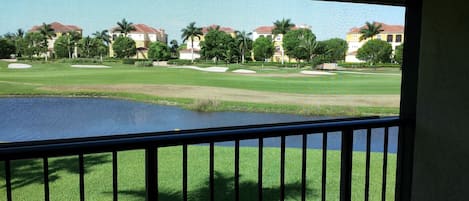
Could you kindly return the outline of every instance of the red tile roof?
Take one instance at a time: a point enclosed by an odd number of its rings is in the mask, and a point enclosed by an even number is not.
[[[258,27],[253,31],[259,34],[272,34],[272,32],[274,28],[274,26],[262,26]],[[300,27],[296,26],[291,29],[293,30],[302,29],[302,28],[306,29],[306,25],[303,26],[305,27]],[[307,28],[310,29],[310,28],[311,27]]]
[[[76,31],[81,32],[82,30],[83,29],[79,27],[74,25],[64,25],[58,22],[55,22],[51,23],[51,28],[55,30],[53,31],[56,33],[64,33],[72,31]],[[42,26],[43,25],[36,25],[38,26],[34,26],[29,30],[32,32],[34,32],[39,31]]]
[[[165,32],[165,30],[161,29],[157,29],[144,24],[135,24],[133,25],[136,30],[131,32],[132,33],[136,33],[153,34],[164,34]],[[115,27],[111,29],[113,33],[114,31],[115,33],[115,29],[118,27]]]
[[[379,22],[372,22],[376,25],[380,24],[383,26],[381,27],[383,31],[380,33],[403,33],[404,31],[404,26],[402,25],[390,25]],[[366,25],[363,26],[358,28],[356,27],[351,28],[348,34],[355,34],[360,33],[360,30],[367,27],[366,26]]]
[[[233,28],[227,27],[221,27],[221,25],[219,29],[219,30],[229,34],[232,33],[236,32],[235,31]],[[208,32],[210,28],[215,29],[216,29],[217,26],[219,26],[219,25],[209,25],[211,26],[203,27],[202,30],[203,34],[209,33]]]
[[[274,26],[261,26],[257,28],[253,31],[259,34],[271,34],[273,29],[274,29]]]

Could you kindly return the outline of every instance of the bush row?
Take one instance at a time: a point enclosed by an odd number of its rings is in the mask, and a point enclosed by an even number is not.
[[[135,66],[140,67],[151,67],[153,66],[153,62],[151,61],[136,61],[135,64]]]
[[[341,67],[348,68],[384,68],[400,68],[401,66],[400,64],[392,63],[384,63],[374,64],[373,66],[369,63],[350,63],[343,62],[337,64]]]
[[[79,64],[100,64],[104,63],[99,59],[87,58],[76,58],[72,59],[61,59],[57,60],[58,63],[62,63]]]

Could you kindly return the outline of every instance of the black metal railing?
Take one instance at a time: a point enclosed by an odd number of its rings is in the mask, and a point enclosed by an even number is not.
[[[122,151],[140,149],[145,149],[145,162],[146,200],[158,200],[158,163],[163,162],[158,160],[158,148],[173,146],[182,146],[182,197],[184,201],[188,200],[188,183],[187,179],[188,167],[187,161],[188,157],[188,145],[208,143],[209,149],[209,197],[211,201],[215,200],[215,173],[214,148],[216,142],[234,141],[234,196],[236,201],[240,200],[240,174],[239,170],[240,158],[240,140],[258,139],[258,200],[263,200],[263,182],[264,138],[280,137],[280,191],[279,200],[285,200],[285,180],[286,136],[302,136],[301,179],[301,200],[306,200],[307,182],[306,178],[307,170],[307,136],[311,134],[322,134],[322,171],[321,200],[326,201],[328,132],[341,132],[340,201],[350,201],[352,193],[352,164],[354,131],[366,129],[366,142],[365,201],[369,200],[370,182],[371,129],[378,128],[384,128],[382,183],[382,200],[386,201],[386,191],[387,179],[389,128],[398,127],[400,123],[398,117],[388,117],[384,118],[360,118],[289,123],[221,128],[199,129],[183,131],[174,131],[112,136],[29,142],[0,144],[0,161],[4,162],[5,177],[6,201],[12,201],[11,174],[11,162],[15,160],[43,158],[44,200],[49,201],[49,157],[78,155],[80,200],[85,201],[85,172],[84,155],[98,153],[112,153],[112,190],[113,200],[118,201],[118,171],[117,152]]]

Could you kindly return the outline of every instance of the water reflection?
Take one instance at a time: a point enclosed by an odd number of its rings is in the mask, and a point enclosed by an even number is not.
[[[308,117],[295,115],[260,113],[227,112],[203,113],[186,110],[177,107],[156,105],[122,100],[90,98],[2,98],[0,102],[0,136],[0,142],[12,142],[80,137],[99,136],[118,134],[173,130],[231,126],[314,120],[323,119],[326,117]],[[384,129],[373,129],[372,142],[372,151],[383,151],[383,137]],[[354,150],[360,151],[365,150],[366,131],[360,130],[354,133]],[[330,133],[328,137],[328,149],[340,149],[341,138],[339,133]],[[308,148],[322,148],[322,134],[308,135]],[[397,128],[390,128],[390,152],[396,152],[397,146]],[[301,147],[301,136],[288,136],[285,144],[289,147]],[[279,147],[279,138],[267,138],[263,144],[268,147]],[[245,140],[241,142],[241,146],[257,146],[259,140]],[[218,143],[216,145],[231,146],[232,142]]]

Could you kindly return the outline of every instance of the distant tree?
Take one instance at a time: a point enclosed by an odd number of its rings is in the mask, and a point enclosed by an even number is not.
[[[360,33],[362,34],[359,39],[360,41],[365,40],[369,38],[373,38],[376,34],[377,35],[383,31],[382,26],[382,24],[379,24],[375,22],[371,23],[370,22],[366,22],[366,27],[360,29]]]
[[[88,36],[83,38],[78,42],[78,46],[80,50],[82,57],[83,55],[87,58],[90,58],[94,56],[95,56],[93,51],[97,48],[97,43],[90,37]]]
[[[128,22],[124,17],[121,22],[117,22],[118,27],[113,31],[117,31],[121,33],[125,36],[126,36],[131,32],[136,30],[132,22]]]
[[[303,44],[305,39],[309,40],[309,45],[310,43],[311,48],[313,48],[314,42],[316,39],[315,35],[308,29],[299,29],[297,30],[293,30],[284,35],[283,40],[283,46],[285,50],[286,55],[287,55],[292,58],[294,58],[298,60],[309,60],[314,53],[314,49],[310,52],[307,51],[305,45],[301,45]]]
[[[342,39],[338,38],[335,38],[319,42],[321,43],[323,48],[322,53],[326,62],[337,62],[345,59],[345,57],[348,47],[348,45],[346,41]]]
[[[402,65],[403,61],[403,54],[404,44],[400,44],[402,45],[397,46],[394,53],[394,61],[401,65]]]
[[[178,54],[179,45],[177,40],[171,40],[170,43],[171,46],[170,47],[171,57],[176,58],[178,58],[179,55]]]
[[[273,23],[274,25],[274,30],[273,28],[272,33],[275,37],[276,36],[280,34],[284,35],[288,32],[294,27],[295,27],[295,24],[292,23],[290,19],[285,19],[283,18],[282,20],[278,20]],[[284,56],[285,52],[284,48],[281,49],[282,53],[282,56],[281,61],[283,65],[284,63]]]
[[[241,59],[242,63],[245,63],[245,58],[246,54],[248,54],[252,48],[252,41],[250,37],[252,34],[251,32],[247,33],[244,31],[236,31],[236,38],[237,46],[239,49],[241,55]]]
[[[96,39],[100,40],[105,44],[107,45],[105,46],[109,46],[109,45],[111,41],[110,34],[109,36],[109,31],[107,30],[103,30],[100,32],[101,31],[96,31],[93,35]]]
[[[48,54],[49,52],[48,45],[48,40],[49,40],[56,36],[54,29],[51,26],[51,24],[47,24],[43,23],[39,30],[39,33],[43,36],[43,40],[44,46],[47,48],[43,49],[43,50],[45,54],[45,59],[47,62],[48,58]]]
[[[9,59],[12,54],[15,54],[16,50],[16,48],[12,41],[4,38],[2,39],[0,39],[0,59]]]
[[[377,63],[385,63],[390,62],[391,58],[392,51],[392,47],[388,42],[377,39],[372,39],[365,43],[362,47],[358,49],[356,57],[361,60],[363,60],[369,62],[372,66]]]
[[[57,57],[62,58],[69,57],[67,58],[72,58],[74,51],[77,55],[77,52],[75,52],[75,47],[77,47],[77,43],[79,42],[81,38],[81,34],[80,33],[75,31],[70,31],[72,32],[68,32],[57,38],[54,44],[54,51]]]
[[[171,55],[170,49],[169,49],[167,45],[161,42],[153,42],[152,44],[151,42],[148,52],[148,58],[154,60],[160,61],[169,59]]]
[[[36,56],[43,52],[45,52],[47,49],[47,44],[44,44],[44,36],[38,32],[29,32],[25,35],[24,40],[23,47],[22,47],[24,50],[24,54],[30,58],[31,58],[36,55]]]
[[[256,60],[261,60],[265,62],[265,60],[270,58],[273,56],[274,50],[274,46],[271,39],[264,37],[260,37],[256,39],[253,44],[253,50],[254,56]]]
[[[135,41],[130,38],[126,37],[121,35],[122,36],[117,37],[113,44],[113,49],[115,53],[117,58],[128,58],[135,55],[137,53]]]
[[[307,55],[307,56],[306,60],[309,62],[317,55],[318,51],[318,43],[314,34],[307,34],[302,37],[300,37],[300,41],[299,48],[303,48],[305,51]]]
[[[219,26],[214,29],[210,28],[208,32],[205,36],[205,40],[201,44],[201,56],[208,59],[215,59],[215,62],[218,62],[218,60],[225,60],[233,61],[233,55],[239,56],[236,45],[235,40],[231,35],[219,30]],[[230,58],[225,57],[228,55]]]
[[[23,45],[24,41],[24,37],[25,33],[24,30],[20,29],[19,28],[15,34],[15,40],[14,38],[15,44],[16,52],[16,57],[21,57],[24,51],[25,50],[21,47],[25,46]]]
[[[71,58],[71,52],[72,50],[70,46],[69,47],[68,37],[65,35],[61,35],[63,36],[58,37],[54,43],[54,49],[55,55],[59,58]]]
[[[182,34],[181,36],[183,40],[183,42],[185,42],[190,39],[191,41],[191,61],[193,64],[194,60],[194,47],[193,43],[195,38],[200,39],[203,34],[202,32],[202,28],[198,27],[195,26],[195,22],[191,22],[187,27],[181,30]]]

